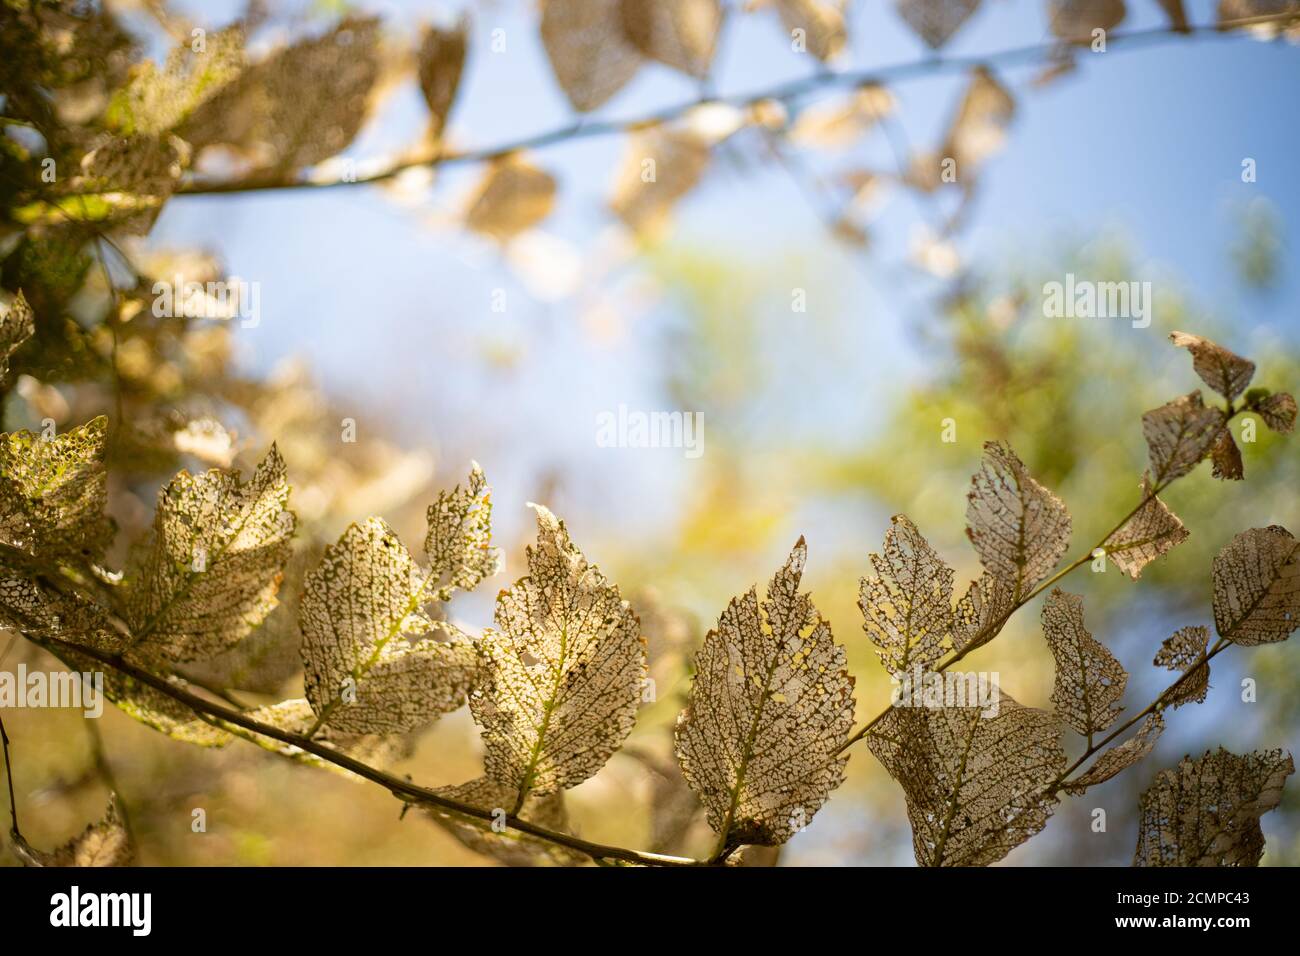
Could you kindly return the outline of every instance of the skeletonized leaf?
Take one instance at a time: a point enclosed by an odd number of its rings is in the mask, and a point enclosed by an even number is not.
[[[802,146],[822,149],[841,148],[850,146],[895,109],[894,99],[886,88],[878,84],[869,84],[840,99],[810,105],[801,110],[788,135],[790,141]]]
[[[807,51],[821,61],[832,59],[843,49],[846,41],[845,21],[841,6],[828,0],[775,0],[775,4],[783,26],[800,51]]]
[[[1016,106],[1014,97],[986,67],[981,66],[974,69],[957,113],[951,125],[941,154],[956,160],[959,180],[967,181],[984,161],[1002,149],[1006,139],[1006,131],[1015,114]]]
[[[656,127],[635,134],[629,138],[628,150],[614,184],[610,207],[628,227],[638,232],[652,232],[663,223],[672,207],[698,183],[708,164],[711,152],[708,143],[691,131]]]
[[[531,164],[519,154],[511,154],[491,163],[466,213],[465,223],[468,228],[502,242],[506,242],[545,219],[553,209],[557,182],[549,173]]]
[[[905,515],[895,515],[885,537],[883,554],[872,554],[869,558],[878,576],[860,581],[859,607],[864,615],[864,628],[889,673],[898,679],[915,669],[929,670],[943,655],[946,641],[953,628],[952,596],[954,574]]]
[[[1042,609],[1042,627],[1056,664],[1055,683],[1051,698],[1058,716],[1082,735],[1090,737],[1109,728],[1123,709],[1119,704],[1129,676],[1118,660],[1086,630],[1084,619],[1082,596],[1053,589]]]
[[[1068,547],[1071,529],[1071,518],[1063,502],[1033,478],[1009,445],[999,442],[985,442],[981,470],[972,477],[972,489],[968,494],[967,533],[978,553],[985,569],[1002,580],[1011,592],[1013,601],[1020,601],[1051,573]]]
[[[56,850],[48,853],[36,850],[20,838],[17,847],[20,856],[26,865],[42,867],[120,867],[132,865],[134,857],[134,849],[121,817],[116,796],[110,798],[104,819],[90,825],[80,834]]]
[[[5,570],[0,571],[0,624],[20,632],[37,641],[56,640],[116,653],[125,647],[125,637],[112,627],[106,615],[98,606],[69,594],[61,593],[35,579]]]
[[[575,110],[585,113],[602,105],[631,80],[641,63],[640,54],[628,40],[623,25],[620,0],[543,0],[541,21],[541,39],[557,80]]]
[[[1160,712],[1154,712],[1146,717],[1133,737],[1104,751],[1087,771],[1071,783],[1062,787],[1066,793],[1077,796],[1082,794],[1090,787],[1105,782],[1142,759],[1151,752],[1165,728],[1165,722]]]
[[[305,39],[275,52],[244,71],[240,77],[198,107],[180,129],[180,135],[198,148],[218,142],[242,148],[259,167],[288,171],[314,165],[342,151],[352,142],[366,120],[369,97],[380,74],[380,24],[378,20],[349,18],[322,35]]]
[[[869,735],[870,749],[903,788],[906,797],[916,859],[922,866],[985,866],[997,861],[1045,827],[1056,800],[1041,794],[1066,766],[1066,756],[1059,743],[1059,724],[1052,714],[1023,706],[1000,690],[995,716],[986,716],[982,707],[894,707]]]
[[[1300,623],[1300,543],[1282,526],[1246,530],[1238,535],[1216,555],[1213,565],[1214,611],[1216,627],[1221,636],[1239,645],[1250,646],[1285,640]]]
[[[424,545],[436,588],[433,596],[440,601],[449,600],[454,589],[473,590],[483,579],[494,575],[500,570],[502,557],[500,551],[491,544],[491,495],[482,469],[474,462],[465,490],[458,485],[450,491],[440,492],[435,502],[427,510],[428,529]]]
[[[542,795],[572,787],[596,773],[621,744],[633,726],[646,670],[645,644],[637,619],[614,585],[574,546],[563,523],[544,507],[537,506],[538,541],[527,549],[528,574],[499,595],[495,614],[496,630],[486,630],[479,643],[479,665],[469,705],[484,739],[486,776],[513,790],[520,802],[529,794]]]
[[[1184,541],[1190,534],[1181,521],[1158,497],[1153,495],[1149,472],[1145,472],[1142,481],[1142,498],[1146,503],[1105,542],[1104,549],[1115,565],[1135,581],[1146,566]]]
[[[958,651],[977,648],[996,637],[1006,619],[1012,612],[1015,605],[1011,592],[1004,582],[986,571],[980,578],[972,582],[963,596],[958,602],[954,614],[953,647]]]
[[[1244,465],[1241,453],[1230,430],[1225,427],[1211,450],[1212,476],[1220,480],[1242,480],[1244,476]]]
[[[1205,659],[1210,630],[1204,626],[1189,626],[1181,629],[1164,641],[1152,662],[1156,665],[1188,675],[1162,695],[1161,702],[1164,706],[1175,708],[1185,703],[1204,701],[1209,687],[1210,665]],[[1187,674],[1194,668],[1194,673]]]
[[[1255,372],[1255,364],[1206,338],[1196,335],[1174,330],[1169,337],[1175,346],[1186,348],[1192,353],[1194,370],[1203,381],[1216,392],[1231,401],[1245,391]]]
[[[213,32],[205,37],[202,50],[197,50],[189,39],[172,49],[161,68],[148,60],[136,66],[130,83],[117,94],[107,110],[109,124],[124,134],[159,135],[176,127],[199,106],[237,78],[245,66],[244,33],[242,26],[236,25],[227,29]]]
[[[423,34],[417,56],[417,73],[420,89],[431,115],[430,135],[435,138],[440,137],[456,97],[462,75],[466,54],[469,27],[467,19],[463,19],[456,27],[446,30],[435,27],[427,27]]]
[[[1052,0],[1049,10],[1050,25],[1053,35],[1060,39],[1086,46],[1092,43],[1094,30],[1110,30],[1122,22],[1126,14],[1124,0]]]
[[[1140,826],[1134,866],[1257,866],[1263,854],[1265,840],[1259,821],[1263,814],[1275,808],[1281,799],[1286,778],[1295,771],[1292,756],[1279,750],[1256,751],[1241,757],[1221,748],[1194,760],[1186,756],[1177,767],[1161,771],[1139,800]]]
[[[232,647],[259,625],[274,607],[282,571],[290,552],[296,517],[287,507],[289,488],[285,464],[274,444],[249,481],[242,481],[238,472],[213,469],[195,476],[183,470],[160,492],[151,539],[133,555],[128,574],[128,616],[137,648],[172,662],[205,659]]]
[[[806,824],[843,780],[847,755],[838,754],[853,727],[853,679],[847,672],[845,650],[834,642],[830,627],[799,587],[806,558],[806,545],[801,537],[784,565],[772,579],[761,611],[755,588],[728,603],[716,629],[709,632],[697,656],[690,702],[676,722],[676,751],[685,778],[705,806],[710,826],[732,844],[780,845]]]
[[[933,49],[941,48],[979,7],[981,0],[897,0],[896,7],[899,14],[918,35]]]
[[[0,318],[0,383],[7,377],[9,370],[9,361],[13,353],[35,333],[34,313],[20,290]]]
[[[1148,445],[1155,486],[1161,486],[1188,473],[1210,453],[1219,438],[1220,431],[1226,427],[1223,414],[1219,409],[1205,406],[1198,389],[1142,415],[1143,434]]]
[[[495,829],[491,822],[438,807],[430,807],[425,811],[428,818],[446,830],[467,848],[492,858],[508,866],[570,866],[580,864],[587,859],[584,855],[568,848],[504,826],[504,819],[514,805],[517,795],[516,789],[485,777],[459,785],[439,788],[436,792],[441,796],[493,812],[501,822]],[[563,793],[557,792],[542,796],[530,795],[519,815],[522,819],[556,832],[569,832],[569,824]]]
[[[0,541],[40,559],[99,558],[112,537],[115,525],[103,514],[107,497],[107,477],[104,469],[108,420],[102,416],[67,432],[48,438],[24,430],[0,436]]]
[[[437,626],[421,608],[432,599],[429,575],[419,568],[397,536],[380,518],[349,526],[337,543],[326,549],[319,565],[306,575],[299,616],[302,631],[306,694],[321,724],[337,732],[356,734],[389,734],[410,731],[464,704],[476,656],[471,642],[459,634],[444,642],[426,638],[413,643],[406,638],[429,634]]]
[[[1271,430],[1281,433],[1289,433],[1294,429],[1297,417],[1297,402],[1289,393],[1276,393],[1265,396],[1250,404],[1251,409],[1257,412]]]
[[[722,8],[719,0],[622,0],[621,9],[624,30],[629,41],[647,57],[694,77],[701,78],[707,75],[713,58],[722,21]]]

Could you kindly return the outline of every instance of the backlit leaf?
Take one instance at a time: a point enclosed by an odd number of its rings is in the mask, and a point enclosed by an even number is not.
[[[1184,541],[1190,534],[1181,521],[1158,497],[1153,495],[1149,473],[1144,473],[1142,483],[1142,499],[1146,503],[1115,532],[1107,540],[1104,546],[1107,555],[1119,569],[1136,581],[1146,566]]]
[[[1049,17],[1052,33],[1060,39],[1075,42],[1086,47],[1093,42],[1093,30],[1109,31],[1124,20],[1126,13],[1125,3],[1121,0],[1051,0],[1049,7]]]
[[[468,20],[463,20],[454,28],[445,30],[434,27],[426,28],[417,55],[417,72],[420,89],[431,115],[430,133],[435,138],[441,136],[459,88],[465,61],[469,27]]]
[[[536,506],[539,538],[527,550],[528,574],[498,596],[494,630],[485,631],[479,643],[479,665],[469,706],[482,732],[487,777],[513,790],[519,807],[528,794],[543,795],[574,786],[596,773],[622,743],[633,726],[646,670],[645,644],[634,613],[596,566],[591,565],[571,541],[564,524],[544,507]]]
[[[1256,368],[1254,363],[1203,337],[1179,331],[1170,333],[1170,339],[1175,346],[1186,348],[1192,353],[1194,371],[1212,389],[1230,401],[1238,397],[1248,387]]]
[[[1212,477],[1222,480],[1242,480],[1244,476],[1244,465],[1241,453],[1230,430],[1224,427],[1211,451]]]
[[[1015,605],[1010,589],[1002,580],[986,572],[970,584],[966,592],[958,602],[954,614],[953,649],[959,651],[979,647],[996,637],[1005,621],[1014,609]]]
[[[9,360],[15,351],[29,338],[33,335],[35,330],[33,311],[20,290],[0,318],[0,383],[8,376]]]
[[[691,131],[656,127],[632,135],[629,139],[627,151],[614,185],[611,207],[623,222],[637,232],[652,232],[663,223],[672,207],[698,183],[708,165],[710,154],[709,144]]]
[[[1256,411],[1271,430],[1281,433],[1289,433],[1294,429],[1297,417],[1297,403],[1293,396],[1287,393],[1274,393],[1260,398],[1249,406]]]
[[[556,182],[550,174],[530,163],[519,154],[511,154],[490,164],[479,187],[466,212],[465,223],[468,228],[503,242],[536,225],[550,215],[554,205]]]
[[[1300,543],[1284,527],[1272,526],[1247,530],[1239,534],[1215,557],[1213,565],[1214,613],[1218,634],[1234,643],[1249,646],[1285,640],[1300,623]]]
[[[1081,596],[1054,589],[1043,606],[1042,623],[1044,634],[1055,660],[1055,683],[1051,698],[1058,716],[1082,735],[1090,737],[1109,728],[1123,709],[1119,704],[1129,676],[1116,658],[1089,633],[1084,624],[1083,601]]]
[[[474,463],[465,490],[458,485],[451,491],[440,492],[435,502],[427,510],[428,529],[424,545],[436,589],[433,595],[439,600],[447,601],[455,589],[471,591],[485,578],[494,575],[500,570],[502,558],[500,550],[491,545],[491,495],[482,469]]]
[[[899,14],[918,35],[933,49],[941,48],[979,7],[981,0],[897,0],[896,7]]]
[[[1148,445],[1154,484],[1159,487],[1190,472],[1209,454],[1218,440],[1220,431],[1226,427],[1223,414],[1218,408],[1204,406],[1199,389],[1146,413],[1142,417],[1143,434]]]
[[[829,0],[774,0],[783,27],[792,38],[792,42],[802,39],[802,48],[819,60],[826,61],[837,56],[846,43],[845,19],[840,5]]]
[[[928,670],[943,656],[946,641],[953,628],[952,595],[954,574],[906,516],[896,515],[886,535],[882,554],[874,554],[869,557],[878,576],[860,581],[859,607],[864,615],[864,626],[868,637],[875,645],[885,667],[894,677],[902,677],[916,668]]]
[[[1210,665],[1205,659],[1210,630],[1204,626],[1189,626],[1181,629],[1163,642],[1153,661],[1155,665],[1188,675],[1163,694],[1161,700],[1163,705],[1174,708],[1186,703],[1204,701],[1209,687]]]
[[[1001,579],[1011,592],[1013,601],[1021,600],[1052,572],[1070,544],[1071,518],[1063,502],[1034,479],[1012,449],[1004,443],[986,442],[981,470],[972,477],[972,488],[968,495],[967,532],[986,570]]]
[[[853,679],[847,672],[845,650],[833,641],[831,630],[800,586],[807,548],[802,537],[772,580],[761,610],[755,588],[732,600],[698,652],[690,701],[676,723],[676,751],[686,780],[704,804],[710,826],[731,844],[779,845],[805,826],[843,780],[847,755],[838,754],[851,732],[854,710]]]
[[[88,827],[80,834],[56,850],[48,853],[36,850],[19,837],[17,847],[20,856],[27,865],[43,867],[119,867],[132,865],[135,853],[129,835],[123,823],[115,794],[110,800],[104,818]]]
[[[715,52],[722,15],[721,0],[622,0],[621,6],[624,30],[629,41],[647,57],[694,77],[701,78],[707,75]]]
[[[1007,128],[1016,114],[1015,98],[986,67],[980,66],[971,71],[970,80],[941,152],[944,157],[956,159],[958,181],[967,181],[988,158],[1001,150],[1005,144]]]
[[[1141,760],[1151,752],[1165,728],[1165,722],[1160,712],[1154,712],[1145,718],[1134,736],[1102,752],[1088,770],[1062,789],[1072,795],[1081,795],[1090,787],[1105,782]]]
[[[441,796],[493,812],[500,821],[495,828],[491,822],[438,807],[429,807],[425,812],[428,817],[446,830],[467,848],[490,857],[508,866],[570,866],[586,862],[586,856],[565,846],[542,840],[504,825],[504,818],[514,805],[517,793],[514,787],[484,777],[459,785],[439,788],[436,792]],[[568,832],[570,828],[562,791],[541,796],[529,796],[519,815],[522,819],[555,832]]]
[[[1253,752],[1241,757],[1221,748],[1194,760],[1186,756],[1177,767],[1161,771],[1139,800],[1140,826],[1134,866],[1257,866],[1263,854],[1265,842],[1259,819],[1279,804],[1286,778],[1295,771],[1291,756],[1279,750]]]
[[[544,0],[542,7],[541,38],[557,81],[576,111],[587,112],[603,104],[632,79],[641,63],[641,55],[628,39],[623,27],[621,0]]]

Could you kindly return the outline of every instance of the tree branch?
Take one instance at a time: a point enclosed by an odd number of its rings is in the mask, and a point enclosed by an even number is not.
[[[175,191],[174,196],[215,195],[289,189],[320,189],[371,184],[387,181],[410,169],[491,161],[520,150],[535,150],[574,140],[626,133],[641,128],[671,122],[702,106],[718,104],[744,109],[769,100],[789,102],[829,91],[967,71],[983,64],[1004,67],[1038,60],[1045,55],[1074,45],[1071,41],[1057,40],[1005,49],[984,55],[936,56],[871,69],[838,71],[826,70],[757,91],[729,96],[703,95],[629,119],[586,120],[582,118],[558,128],[495,145],[459,151],[444,151],[405,157],[369,175],[327,180],[305,180],[280,173],[223,181],[192,180]],[[1226,30],[1285,22],[1295,18],[1295,13],[1276,13],[1175,29],[1172,25],[1108,34],[1106,43],[1134,49],[1194,35],[1223,36]],[[1091,43],[1091,36],[1074,38],[1083,45]]]

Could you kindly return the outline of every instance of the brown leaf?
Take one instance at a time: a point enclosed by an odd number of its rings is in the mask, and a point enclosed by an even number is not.
[[[1055,37],[1084,46],[1091,44],[1094,30],[1099,29],[1109,31],[1122,22],[1127,13],[1123,0],[1051,0],[1049,8],[1050,27]]]
[[[1250,383],[1256,368],[1254,363],[1203,337],[1178,331],[1170,333],[1170,339],[1175,346],[1186,348],[1193,354],[1193,369],[1206,384],[1229,401],[1233,400],[1243,392]]]
[[[979,647],[996,637],[1008,616],[1012,613],[1015,603],[1010,590],[1000,579],[985,571],[980,578],[972,582],[956,607],[954,617],[953,646],[955,650],[960,651]]]
[[[1216,557],[1213,564],[1214,612],[1216,625],[1219,635],[1239,645],[1250,646],[1285,640],[1300,623],[1300,543],[1284,527],[1271,526],[1247,530],[1237,535]]]
[[[1161,771],[1139,800],[1140,828],[1134,860],[1134,866],[1257,866],[1263,854],[1265,842],[1259,819],[1279,804],[1286,778],[1295,771],[1291,756],[1279,750],[1253,752],[1242,757],[1221,748],[1194,760],[1186,756],[1176,768]]]
[[[691,131],[656,127],[630,136],[627,153],[616,179],[610,204],[613,211],[630,228],[640,233],[650,233],[661,227],[672,207],[698,183],[708,164],[710,153],[708,144]]]
[[[870,749],[903,788],[906,797],[916,859],[921,866],[985,866],[996,862],[1045,827],[1055,801],[1043,792],[1066,766],[1066,756],[1059,743],[1059,724],[1052,714],[1023,706],[1001,691],[996,716],[985,716],[982,707],[894,707],[869,735]]]
[[[1275,39],[1285,32],[1289,39],[1295,37],[1300,28],[1300,3],[1295,0],[1218,0],[1217,30],[1245,29],[1263,39]],[[1273,22],[1234,26],[1232,21],[1247,20],[1263,16],[1288,14],[1295,14],[1291,17],[1285,17]]]
[[[1020,601],[1051,573],[1068,547],[1072,520],[1063,502],[1034,479],[1008,444],[986,441],[981,471],[973,476],[966,514],[968,535],[975,547],[986,570],[1001,579],[1010,591],[1014,602]]]
[[[1190,33],[1191,29],[1184,7],[1183,0],[1158,0],[1169,19],[1171,29],[1180,33]]]
[[[1255,410],[1271,430],[1281,433],[1289,433],[1294,429],[1297,417],[1297,402],[1289,393],[1277,393],[1265,396],[1248,406]]]
[[[941,152],[944,157],[956,159],[958,178],[968,183],[980,165],[988,158],[1001,150],[1005,142],[1007,128],[1014,117],[1016,109],[1014,97],[986,67],[980,66],[971,71],[970,80]]]
[[[640,54],[627,39],[623,26],[620,0],[544,0],[542,8],[541,38],[556,78],[573,107],[581,113],[593,110],[607,101],[633,78],[641,63]]]
[[[0,317],[0,383],[7,377],[9,369],[9,361],[12,355],[35,331],[33,311],[20,290],[4,311],[3,317]]]
[[[869,558],[878,576],[860,581],[859,607],[864,615],[864,628],[890,674],[899,679],[916,668],[928,671],[943,656],[946,642],[953,628],[952,596],[954,574],[905,515],[895,515],[885,536],[883,554],[872,554]]]
[[[796,40],[802,37],[805,50],[820,60],[826,61],[835,57],[844,47],[846,40],[845,20],[840,6],[827,0],[774,0],[784,29]]]
[[[755,588],[732,600],[698,652],[690,703],[677,720],[676,751],[685,777],[706,808],[710,826],[730,844],[780,845],[808,823],[842,781],[847,757],[839,753],[853,727],[853,679],[846,669],[846,655],[808,596],[799,591],[807,550],[802,537],[771,582],[761,610]]]
[[[1190,534],[1181,521],[1157,496],[1153,495],[1149,472],[1142,475],[1142,498],[1147,502],[1106,541],[1103,549],[1118,568],[1136,581],[1146,566],[1184,541]]]
[[[980,0],[897,0],[895,7],[899,14],[918,35],[933,49],[941,48],[975,12],[980,4]]]
[[[1165,722],[1160,712],[1154,712],[1146,717],[1133,737],[1104,751],[1086,772],[1071,783],[1062,787],[1065,793],[1077,796],[1082,794],[1090,787],[1105,782],[1139,761],[1151,752],[1165,728]]]
[[[468,19],[462,19],[455,28],[447,30],[431,27],[425,29],[417,55],[417,74],[420,88],[431,115],[430,135],[435,139],[441,137],[460,84],[465,60],[469,26]]]
[[[100,821],[90,825],[80,834],[53,852],[48,853],[36,850],[20,838],[17,847],[24,863],[30,866],[47,867],[117,867],[130,866],[134,859],[134,848],[122,820],[116,795],[110,798],[105,817]]]
[[[1145,413],[1142,418],[1143,433],[1148,445],[1155,486],[1161,487],[1173,480],[1187,474],[1209,454],[1219,438],[1220,431],[1226,427],[1222,410],[1204,406],[1199,389]]]
[[[1161,702],[1164,707],[1176,708],[1188,702],[1203,702],[1209,689],[1210,665],[1205,659],[1210,630],[1204,626],[1189,626],[1181,629],[1164,641],[1153,662],[1157,666],[1186,674],[1194,668],[1194,672],[1179,681],[1162,695]]]
[[[543,840],[504,825],[504,817],[513,807],[517,794],[513,788],[485,777],[458,785],[439,788],[436,792],[441,796],[493,812],[497,818],[496,824],[479,818],[434,806],[425,809],[426,816],[446,830],[467,848],[510,866],[572,866],[587,861],[586,856],[562,845]],[[530,796],[519,815],[522,819],[555,832],[567,833],[570,829],[563,792],[540,796]]]
[[[621,9],[624,29],[628,39],[644,55],[695,78],[703,78],[708,74],[714,55],[722,20],[721,0],[622,0]]]
[[[1128,680],[1128,674],[1116,658],[1088,632],[1084,624],[1082,596],[1053,589],[1042,609],[1042,627],[1056,664],[1055,685],[1051,696],[1057,715],[1079,733],[1089,738],[1109,728],[1123,709],[1119,704]]]
[[[553,209],[557,184],[550,174],[530,164],[520,154],[511,154],[491,163],[466,213],[465,222],[470,229],[493,238],[500,242],[506,242],[545,219]]]
[[[1212,471],[1212,477],[1221,480],[1242,480],[1244,476],[1244,466],[1241,453],[1229,429],[1225,427],[1211,451]]]

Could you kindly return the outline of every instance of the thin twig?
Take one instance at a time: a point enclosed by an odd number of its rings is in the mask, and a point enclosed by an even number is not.
[[[746,109],[768,100],[788,102],[827,91],[966,71],[982,65],[1006,66],[1034,60],[1072,44],[1060,39],[978,55],[931,57],[871,69],[839,71],[825,70],[758,91],[728,96],[701,95],[633,118],[569,122],[558,128],[486,147],[405,157],[369,175],[329,180],[304,180],[279,174],[226,181],[195,180],[184,184],[172,195],[213,195],[289,189],[320,189],[372,184],[387,181],[410,169],[490,161],[518,151],[540,149],[574,140],[627,133],[632,130],[676,121],[698,107],[717,104]],[[1287,22],[1294,13],[1278,13],[1192,26],[1183,31],[1166,26],[1108,34],[1108,47],[1118,44],[1125,48],[1154,45],[1195,34],[1221,36],[1226,29]],[[1092,37],[1080,37],[1080,42],[1090,42]]]

